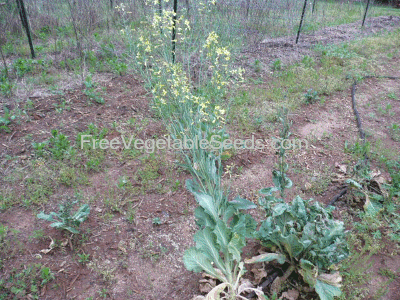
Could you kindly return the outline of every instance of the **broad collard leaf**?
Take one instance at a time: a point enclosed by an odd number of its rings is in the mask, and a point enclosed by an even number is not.
[[[246,242],[243,236],[240,235],[235,232],[234,232],[230,241],[228,245],[228,251],[232,256],[232,258],[238,262],[242,261],[241,260],[241,255],[243,247],[246,245]]]
[[[245,214],[235,215],[230,224],[230,226],[232,231],[249,238],[253,237],[256,232],[257,223],[256,222],[251,215]]]
[[[213,228],[214,227],[216,223],[212,217],[208,214],[205,212],[204,208],[203,208],[199,206],[195,209],[194,214],[196,218],[196,222],[197,224],[200,228],[209,227]]]
[[[274,192],[276,192],[280,190],[276,187],[270,187],[268,188],[264,188],[259,191],[260,194],[266,196],[272,196]]]
[[[185,253],[183,257],[183,261],[185,266],[189,271],[197,272],[202,272],[204,271],[218,279],[224,282],[225,278],[218,273],[216,269],[214,269],[212,265],[210,260],[208,258],[202,251],[192,247],[185,251]]]
[[[284,264],[286,261],[286,257],[284,254],[276,253],[263,253],[263,254],[256,256],[255,256],[250,259],[245,259],[245,263],[249,264],[263,262],[269,262],[275,260],[280,264]]]
[[[280,240],[288,254],[293,259],[297,258],[303,252],[304,248],[303,244],[300,242],[298,237],[294,234],[291,234],[285,237],[283,235]]]
[[[301,198],[302,197],[297,196],[292,202],[292,209],[293,213],[295,213],[297,218],[304,222],[308,221],[307,220],[307,213],[304,202]]]
[[[237,196],[235,199],[229,202],[235,209],[240,210],[246,210],[253,209],[257,208],[257,205],[250,201]]]
[[[383,208],[381,204],[379,202],[375,201],[371,201],[369,196],[366,192],[365,194],[364,192],[366,199],[364,206],[364,209],[366,213],[372,216],[374,216],[378,214]]]
[[[80,233],[78,230],[70,226],[65,226],[61,227],[61,228],[71,232],[71,233],[75,233],[76,234]]]
[[[204,209],[206,213],[208,213],[216,222],[219,218],[218,209],[218,207],[216,207],[216,203],[214,202],[212,197],[208,195],[204,194],[195,194],[196,199],[201,207]]]
[[[90,213],[90,208],[88,204],[85,204],[81,206],[79,210],[75,213],[73,217],[74,221],[78,222],[79,223],[78,225],[83,222],[87,219]]]
[[[316,280],[315,289],[316,291],[319,296],[320,300],[334,300],[335,295],[336,296],[338,297],[342,294],[341,293],[340,287],[338,287],[334,285],[329,284],[326,282],[318,279]]]
[[[225,275],[226,269],[224,264],[219,253],[219,248],[216,242],[216,237],[211,228],[207,227],[202,230],[198,231],[194,236],[194,240],[196,243],[196,248],[202,251],[210,261],[214,263]]]
[[[356,187],[358,189],[362,190],[363,188],[361,184],[356,181],[352,179],[347,179],[346,182],[347,183],[354,187]]]
[[[50,227],[59,228],[63,228],[64,225],[66,225],[62,222],[57,222],[59,221],[55,222],[51,224],[50,223]]]
[[[318,274],[318,268],[313,264],[309,261],[302,259],[300,261],[300,268],[299,272],[302,276],[305,282],[309,284],[310,286],[311,287],[315,287],[316,282]]]
[[[272,216],[275,217],[279,216],[286,212],[288,209],[289,208],[287,204],[285,203],[280,203],[276,204],[273,208],[273,211]]]
[[[37,218],[46,220],[47,221],[56,221],[58,220],[53,217],[57,217],[57,214],[53,212],[49,214],[44,214],[46,213],[42,212],[38,214],[37,213]]]
[[[219,219],[213,231],[216,236],[217,240],[217,242],[222,250],[224,253],[227,248],[231,237],[231,230],[226,226],[225,222]]]

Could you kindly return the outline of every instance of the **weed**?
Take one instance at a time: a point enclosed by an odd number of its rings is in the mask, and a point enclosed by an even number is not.
[[[389,132],[392,139],[397,142],[400,142],[400,125],[396,124],[391,124],[393,125],[389,126]]]
[[[153,217],[152,224],[155,225],[161,225],[162,223],[160,218],[159,217],[155,217],[154,219]]]
[[[105,288],[104,288],[100,291],[98,291],[99,297],[106,299],[109,297],[109,293],[107,289]]]
[[[79,148],[88,149],[94,148],[92,143],[82,143],[84,134],[85,135],[89,135],[93,140],[96,140],[95,144],[95,148],[99,148],[99,140],[104,139],[104,138],[108,132],[108,128],[103,128],[101,129],[94,124],[95,123],[90,123],[88,126],[87,130],[80,132],[77,134],[76,143]]]
[[[261,71],[261,63],[257,58],[254,62],[254,70],[257,74],[258,73]]]
[[[86,87],[84,91],[83,92],[90,100],[94,100],[96,103],[103,104],[105,103],[103,97],[101,97],[101,93],[97,92],[96,91],[96,84],[92,82],[92,78],[91,75],[88,75],[85,80],[84,83]]]
[[[48,267],[45,267],[41,269],[40,275],[42,280],[41,285],[43,286],[47,284],[49,282],[55,279],[55,277],[54,275]]]
[[[89,262],[89,260],[90,254],[81,253],[83,254],[78,254],[79,260],[78,258],[78,262],[80,262],[82,264],[87,264],[85,263]]]
[[[7,106],[4,106],[3,111],[4,111],[3,116],[0,116],[0,131],[3,130],[7,132],[11,132],[10,128],[7,126],[10,125],[13,120],[15,120],[16,116],[11,113]]]
[[[23,270],[19,272],[14,269],[10,271],[8,279],[0,279],[0,299],[9,299],[7,298],[18,299],[26,298],[35,299],[39,299],[40,293],[40,289],[55,278],[54,275],[48,267],[44,267],[40,264],[32,264],[34,265],[29,265]]]
[[[308,88],[307,93],[304,94],[305,102],[307,104],[311,104],[315,103],[320,100],[319,95],[318,97],[318,92],[313,90],[314,89],[309,89]]]
[[[11,96],[12,93],[13,85],[8,77],[4,76],[0,73],[0,91],[3,95],[7,97]]]
[[[399,100],[399,97],[393,92],[391,92],[387,94],[387,97],[394,100]]]
[[[315,64],[314,59],[312,57],[305,55],[307,56],[304,56],[301,62],[305,67],[310,68],[314,66]]]
[[[126,176],[121,176],[116,184],[116,185],[119,189],[126,190],[127,187],[131,186],[131,184],[129,180]]]
[[[52,136],[49,141],[49,146],[50,144],[49,150],[52,154],[54,159],[58,160],[62,159],[67,155],[73,155],[72,147],[70,146],[70,142],[65,135],[60,133],[59,134],[57,130],[52,130],[51,132]]]
[[[138,209],[133,208],[131,204],[128,207],[128,209],[126,213],[126,220],[131,224],[135,223],[136,216],[137,210]]]
[[[44,231],[41,229],[37,230],[34,230],[31,236],[28,237],[29,241],[32,242],[35,240],[38,242],[39,241],[44,239],[45,238]]]
[[[275,60],[272,64],[272,70],[275,71],[281,71],[282,69],[282,63],[280,59]]]

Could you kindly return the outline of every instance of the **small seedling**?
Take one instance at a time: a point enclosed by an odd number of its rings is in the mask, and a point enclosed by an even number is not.
[[[75,214],[71,215],[72,207],[78,202],[76,201],[73,202],[67,199],[63,204],[59,205],[60,208],[58,213],[52,212],[49,214],[45,214],[42,212],[37,215],[38,218],[43,219],[50,222],[54,222],[50,226],[55,228],[60,229],[66,230],[72,233],[79,233],[78,228],[82,222],[86,220],[90,212],[90,207],[86,204],[82,205],[79,209]]]
[[[258,73],[261,71],[261,63],[257,58],[254,62],[254,70],[257,74]]]
[[[16,116],[11,113],[9,109],[5,106],[4,107],[4,113],[2,117],[0,115],[0,131],[3,130],[7,132],[9,132],[11,131],[8,125],[10,125],[13,120],[15,120]]]
[[[90,254],[81,253],[83,254],[78,254],[79,260],[78,258],[78,262],[82,263],[83,264],[87,263],[89,260]]]
[[[318,92],[313,90],[314,89],[309,89],[304,95],[305,99],[305,103],[308,104],[312,104],[320,100],[319,95],[318,97]]]
[[[280,59],[275,60],[272,64],[272,70],[274,71],[278,71],[282,70],[282,63]]]
[[[42,280],[41,285],[43,286],[49,282],[55,279],[55,277],[54,275],[48,267],[45,267],[41,269],[41,278]]]
[[[152,223],[155,225],[161,225],[162,223],[160,218],[159,217],[155,217],[154,219],[153,217]]]
[[[83,92],[90,100],[94,100],[96,102],[100,104],[104,104],[105,102],[100,93],[95,91],[96,87],[96,84],[92,82],[92,78],[90,74],[89,76],[87,76],[85,81],[84,82],[86,88]]]
[[[391,93],[388,93],[387,97],[394,100],[399,100],[399,97],[393,92],[389,92]]]

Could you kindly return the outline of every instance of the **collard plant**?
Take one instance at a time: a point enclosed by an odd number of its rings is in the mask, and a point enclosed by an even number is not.
[[[345,236],[344,226],[342,222],[336,221],[332,218],[331,208],[325,209],[316,202],[311,205],[311,200],[303,200],[298,196],[290,203],[284,203],[284,190],[291,187],[292,183],[286,174],[288,167],[284,160],[285,156],[285,149],[281,146],[277,153],[280,157],[279,170],[273,171],[273,179],[275,186],[260,190],[262,197],[259,202],[265,210],[267,218],[262,223],[257,233],[257,237],[265,247],[271,251],[253,258],[246,261],[248,263],[275,261],[280,264],[289,265],[282,277],[277,277],[271,287],[273,293],[280,293],[283,283],[294,272],[300,274],[305,282],[315,289],[321,300],[333,300],[334,296],[341,295],[340,287],[341,277],[339,273],[329,273],[330,267],[346,258],[349,254]],[[290,125],[287,119],[287,111],[282,111],[279,117],[282,123],[281,139],[286,139],[290,134],[289,130]],[[282,197],[277,197],[277,192]]]
[[[195,211],[195,213],[200,230],[195,234],[194,239],[196,246],[191,248],[186,251],[183,259],[187,269],[196,272],[205,272],[221,282],[211,290],[206,297],[198,297],[195,299],[236,299],[242,292],[254,290],[262,296],[262,291],[254,289],[245,282],[241,280],[245,272],[244,263],[241,258],[242,249],[246,244],[246,237],[252,237],[257,225],[253,218],[249,215],[240,211],[257,207],[254,203],[238,197],[232,201],[227,200],[226,194],[221,193],[220,198],[216,199],[206,194],[196,191],[192,181],[188,181],[188,188],[195,196],[199,206]]]
[[[280,264],[289,264],[288,268],[282,277],[278,277],[273,283],[272,288],[273,292],[279,293],[283,282],[294,272],[299,273],[307,284],[316,290],[321,300],[330,300],[341,294],[340,287],[341,277],[338,272],[332,274],[328,272],[331,266],[338,263],[347,257],[349,253],[345,237],[344,226],[342,222],[336,221],[332,218],[331,209],[325,209],[316,202],[311,205],[310,200],[303,200],[298,196],[290,203],[285,203],[283,199],[275,198],[272,194],[275,188],[267,188],[260,191],[264,196],[259,203],[265,208],[267,219],[262,223],[257,235],[263,245],[274,252],[263,254],[248,261],[250,263],[275,260]]]
[[[37,215],[38,218],[46,220],[46,221],[53,222],[50,226],[59,229],[68,231],[75,234],[79,233],[78,227],[79,227],[81,223],[85,221],[88,217],[90,212],[90,207],[86,204],[82,205],[76,212],[72,214],[72,210],[75,205],[77,201],[66,200],[64,203],[60,204],[58,213],[52,212],[50,214],[46,214],[42,212]]]

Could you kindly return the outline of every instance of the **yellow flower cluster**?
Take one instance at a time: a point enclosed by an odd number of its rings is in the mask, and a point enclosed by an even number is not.
[[[115,9],[118,9],[116,10],[120,11],[124,12],[125,11],[125,7],[124,3],[120,3],[122,4],[116,6]]]
[[[206,40],[206,42],[203,47],[208,49],[214,44],[218,44],[218,38],[219,38],[217,34],[213,31],[209,34],[209,35]]]
[[[231,53],[228,51],[226,47],[222,47],[222,48],[217,47],[216,50],[216,54],[217,52],[218,57],[223,55],[225,56],[225,60],[228,61],[229,61],[231,57]]]

